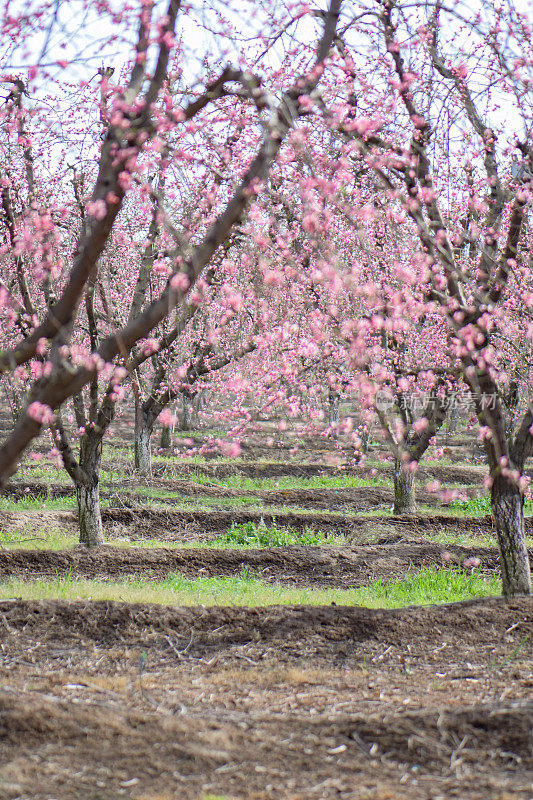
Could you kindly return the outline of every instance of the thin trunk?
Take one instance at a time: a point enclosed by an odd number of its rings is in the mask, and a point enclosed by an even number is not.
[[[161,430],[160,445],[160,449],[166,449],[170,448],[172,443],[171,436],[171,428],[163,426]]]
[[[531,576],[529,560],[525,541],[524,520],[524,501],[523,494],[515,484],[507,478],[499,475],[494,478],[491,493],[491,501],[492,515],[499,547],[503,594],[508,597],[519,594],[531,594]]]
[[[471,458],[473,463],[478,463],[484,458],[485,452],[483,443],[479,442],[476,437],[473,443],[472,448],[472,453]]]
[[[394,469],[394,502],[393,513],[397,515],[410,514],[416,512],[416,502],[414,473],[409,470],[405,469],[401,461],[396,458]]]
[[[361,436],[361,451],[365,456],[368,452],[368,449],[370,441],[371,424],[365,424],[362,431]]]
[[[147,415],[141,408],[140,413],[136,414],[135,434],[134,445],[134,457],[135,469],[142,475],[148,476],[151,475],[151,436],[153,428]]]
[[[459,418],[459,405],[457,397],[455,395],[451,397],[448,418],[447,417],[446,438],[446,443],[448,445],[449,437],[454,435],[457,431]]]
[[[182,414],[180,422],[180,429],[183,431],[190,431],[192,428],[192,423],[193,413],[192,400],[184,395],[182,397]]]
[[[328,413],[329,425],[332,427],[338,425],[339,421],[340,397],[337,393],[330,389],[328,393]]]
[[[80,450],[80,465],[87,476],[88,481],[85,485],[76,484],[76,493],[78,509],[78,516],[80,535],[80,543],[90,548],[101,546],[104,542],[102,523],[99,502],[99,486],[101,459],[101,437],[95,437],[86,434],[82,439]]]
[[[200,426],[200,414],[203,410],[206,404],[206,388],[199,390],[195,396],[193,403],[193,424],[197,430]]]
[[[513,437],[517,420],[520,399],[519,386],[518,381],[514,380],[510,384],[509,388],[503,399],[504,403],[505,435],[508,441]]]

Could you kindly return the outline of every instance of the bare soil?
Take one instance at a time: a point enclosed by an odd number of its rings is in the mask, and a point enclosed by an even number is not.
[[[5,800],[88,800],[201,798],[207,793],[242,799],[288,798],[399,799],[530,800],[533,776],[532,601],[526,598],[509,603],[497,599],[426,608],[383,611],[341,607],[175,608],[100,602],[0,602],[1,689],[0,694],[0,792]]]
[[[83,601],[0,602],[0,800],[203,800],[207,794],[240,800],[533,800],[533,600],[495,598],[445,606],[378,611],[355,607],[173,608],[149,605]],[[153,538],[175,542],[217,538],[234,523],[257,522],[317,530],[352,540],[352,546],[296,547],[224,550],[200,548],[182,550],[105,547],[95,553],[78,548],[64,552],[0,550],[0,578],[90,577],[106,581],[133,575],[160,579],[175,571],[189,577],[235,575],[243,568],[264,581],[303,586],[357,587],[377,577],[391,579],[441,561],[444,548],[459,565],[466,556],[478,555],[487,574],[497,570],[496,548],[431,544],[432,533],[492,537],[491,519],[456,519],[437,514],[407,518],[353,516],[355,511],[391,506],[393,493],[386,487],[341,490],[249,491],[251,509],[154,510],[137,490],[150,485],[215,506],[213,498],[243,496],[243,490],[195,483],[194,473],[220,478],[238,474],[254,477],[337,475],[374,476],[370,467],[355,464],[348,442],[316,436],[300,437],[297,425],[280,437],[276,420],[261,421],[243,444],[243,462],[219,463],[214,452],[208,464],[174,463],[156,466],[153,482],[134,478],[129,460],[113,447],[131,443],[131,414],[117,421],[118,434],[107,449],[105,467],[123,471],[124,482],[106,486],[104,494],[113,505],[102,513],[108,540]],[[427,479],[463,485],[469,495],[479,492],[487,469],[469,463],[473,440],[456,438],[444,455],[459,464],[426,464],[417,473],[421,501],[431,502],[422,485]],[[0,526],[21,539],[37,539],[48,526],[73,533],[77,527],[74,513],[38,511],[0,513]],[[12,497],[64,497],[72,495],[72,486],[29,481],[10,485],[4,493]],[[370,454],[385,461],[380,475],[392,476],[391,456],[378,441]],[[273,513],[272,504],[309,507],[309,511]],[[209,434],[194,436],[197,449],[209,441]],[[176,441],[173,452],[185,452],[192,444]],[[47,443],[33,448],[46,453]]]
[[[364,538],[372,535],[373,529],[391,528],[392,541],[398,536],[423,536],[436,531],[486,536],[490,536],[494,531],[491,516],[475,518],[456,518],[443,515],[415,515],[409,518],[401,517],[369,517],[338,514],[323,514],[287,511],[271,513],[267,509],[255,511],[237,509],[229,510],[153,511],[146,509],[103,509],[102,516],[105,523],[122,525],[129,531],[130,525],[138,536],[165,539],[169,541],[180,541],[195,538],[211,538],[215,534],[228,530],[232,524],[261,523],[294,528],[298,530],[313,529],[328,534],[357,538],[358,532]],[[528,518],[525,523],[527,535],[533,533],[533,518]]]
[[[104,508],[102,514],[107,539],[111,541],[118,538],[133,541],[152,539],[171,542],[186,542],[212,540],[229,529],[232,524],[259,523],[289,527],[299,530],[311,529],[321,532],[326,536],[341,536],[356,544],[427,540],[428,536],[438,533],[445,536],[468,535],[487,538],[487,543],[495,540],[491,517],[454,517],[438,514],[407,517],[353,516],[349,514],[322,514],[289,511],[272,513],[267,510],[215,510],[211,509],[186,511],[156,510],[141,506],[136,502],[134,507]],[[20,542],[31,539],[38,539],[40,529],[53,527],[59,528],[72,535],[77,535],[77,522],[75,513],[63,511],[49,511],[37,510],[0,512],[0,525],[5,531],[20,534]],[[525,525],[527,535],[533,534],[533,518],[526,518]]]
[[[179,573],[190,578],[220,576],[235,576],[245,568],[247,573],[264,581],[303,586],[347,588],[364,585],[378,578],[386,580],[398,578],[429,565],[444,566],[442,556],[444,548],[452,555],[452,563],[461,564],[464,559],[474,555],[481,559],[481,572],[495,574],[498,570],[498,553],[496,548],[478,547],[443,546],[427,543],[402,543],[352,547],[324,547],[302,546],[269,547],[253,549],[164,549],[124,548],[106,547],[91,552],[83,548],[60,551],[28,550],[0,551],[0,580],[12,577],[28,579],[63,576],[112,579],[117,580],[133,575],[149,578],[163,578],[172,573]]]

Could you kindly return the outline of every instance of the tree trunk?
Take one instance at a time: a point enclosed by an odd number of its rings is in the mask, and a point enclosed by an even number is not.
[[[397,515],[410,514],[416,512],[416,506],[415,483],[414,473],[404,468],[403,464],[399,459],[395,459],[394,474],[394,502],[393,513]]]
[[[87,485],[76,484],[76,493],[78,509],[78,517],[80,536],[80,543],[92,548],[103,544],[104,540],[99,501],[99,486],[101,459],[102,441],[101,437],[89,432],[82,437],[80,445],[80,465],[88,479]]]
[[[370,441],[371,424],[365,424],[361,433],[361,451],[365,456],[368,452],[368,449]]]
[[[161,430],[160,445],[160,449],[167,449],[171,447],[171,428],[169,427],[163,426]]]
[[[90,548],[99,546],[103,544],[104,540],[101,516],[99,504],[99,481],[94,486],[76,486],[76,492],[78,508],[78,516],[80,535],[80,543],[85,545]]]
[[[505,435],[508,441],[511,439],[514,433],[518,415],[518,411],[520,399],[519,384],[517,380],[512,380],[505,396],[503,397],[504,403]]]
[[[203,410],[206,404],[206,389],[204,388],[198,391],[194,398],[193,403],[193,426],[196,431],[200,426],[200,414]]]
[[[453,395],[450,400],[449,412],[447,417],[446,438],[446,443],[448,445],[449,437],[454,435],[457,431],[459,418],[459,403],[456,395]]]
[[[338,425],[339,421],[340,398],[339,394],[330,389],[328,392],[328,413],[329,425],[332,427]]]
[[[192,428],[192,423],[193,413],[192,400],[184,394],[182,396],[182,415],[180,421],[180,429],[183,431],[190,431]]]
[[[515,595],[531,593],[531,577],[529,560],[525,541],[524,520],[524,498],[518,487],[507,478],[499,475],[493,479],[491,494],[492,515],[499,547],[503,594],[508,597]]]
[[[149,420],[145,412],[141,409],[139,414],[136,415],[134,450],[134,459],[135,469],[142,475],[148,476],[151,475],[151,436],[153,428],[149,423]]]

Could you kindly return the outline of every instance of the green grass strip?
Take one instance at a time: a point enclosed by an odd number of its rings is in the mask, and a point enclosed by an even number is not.
[[[132,577],[119,582],[111,581],[78,579],[69,572],[52,580],[11,580],[0,583],[0,599],[20,598],[25,600],[58,599],[74,600],[79,599],[106,600],[173,605],[237,606],[296,605],[302,604],[319,605],[335,604],[353,606],[358,605],[375,608],[394,608],[406,606],[444,603],[501,594],[500,581],[494,577],[487,578],[476,572],[469,573],[458,569],[428,567],[401,579],[390,581],[377,580],[363,587],[345,590],[302,588],[264,583],[252,577],[244,569],[238,576],[190,579],[174,573],[163,580],[155,581]]]

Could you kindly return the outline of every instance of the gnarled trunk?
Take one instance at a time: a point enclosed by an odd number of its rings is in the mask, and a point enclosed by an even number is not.
[[[399,459],[395,459],[394,472],[394,502],[393,513],[398,515],[409,514],[416,512],[416,502],[414,473],[409,470],[404,468],[402,461]]]
[[[446,442],[448,445],[449,437],[455,435],[457,431],[459,419],[459,404],[457,396],[453,395],[450,399],[449,408],[447,419],[446,436]]]
[[[523,495],[518,486],[505,477],[498,475],[493,479],[491,494],[491,503],[492,515],[499,547],[503,594],[508,597],[519,594],[531,594],[531,576],[529,560],[525,541],[524,522],[524,500]]]
[[[103,530],[99,502],[99,489],[102,443],[101,436],[88,432],[82,438],[80,445],[80,466],[87,477],[87,483],[83,484],[76,483],[76,493],[78,509],[78,517],[80,536],[80,543],[90,547],[98,547],[104,543]]]
[[[504,397],[504,413],[505,435],[508,440],[509,440],[513,437],[518,416],[518,412],[520,400],[519,383],[517,380],[512,380]]]
[[[366,424],[363,428],[361,435],[361,451],[365,456],[368,452],[368,448],[370,443],[371,424]]]
[[[205,399],[205,389],[197,389],[194,391],[192,390],[184,391],[181,396],[182,402],[182,413],[180,417],[179,428],[184,431],[196,430],[200,425],[199,415],[204,405]]]

